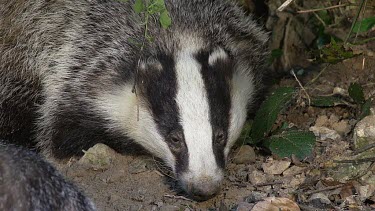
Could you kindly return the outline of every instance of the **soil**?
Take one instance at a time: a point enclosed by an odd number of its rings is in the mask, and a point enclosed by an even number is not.
[[[286,167],[292,171],[297,167],[301,170],[291,174],[266,174],[262,164],[273,161],[273,157],[255,149],[256,159],[247,164],[236,164],[230,159],[227,168],[226,178],[219,195],[205,202],[195,202],[188,199],[178,189],[171,175],[160,162],[149,156],[139,156],[119,154],[113,151],[108,152],[112,158],[109,165],[104,168],[97,169],[80,164],[78,160],[72,159],[68,163],[59,165],[59,169],[70,179],[74,181],[95,203],[99,210],[203,210],[211,209],[216,210],[227,210],[235,208],[243,202],[250,204],[269,196],[284,197],[297,200],[298,190],[305,190],[318,189],[319,180],[315,176],[314,170],[322,169],[322,165],[327,161],[349,149],[352,142],[351,133],[357,110],[353,107],[343,106],[328,108],[316,108],[297,101],[286,110],[279,118],[279,122],[287,122],[307,131],[312,126],[316,124],[317,119],[325,116],[329,119],[337,117],[339,121],[346,120],[350,131],[344,134],[340,140],[323,142],[317,144],[315,155],[319,157],[311,157],[308,162],[301,163],[292,160],[292,164]],[[315,82],[305,87],[308,93],[312,95],[326,95],[332,93],[335,87],[347,90],[350,83],[355,82],[362,84],[367,97],[374,95],[375,85],[375,58],[359,56],[328,67],[322,73],[323,66],[298,78],[302,84],[307,84],[320,73]],[[299,86],[294,77],[290,76],[283,79],[276,86]],[[230,157],[234,157],[239,149],[233,149]],[[318,178],[323,179],[324,175],[318,172]],[[307,181],[313,184],[306,189]],[[302,92],[300,97],[306,99]]]

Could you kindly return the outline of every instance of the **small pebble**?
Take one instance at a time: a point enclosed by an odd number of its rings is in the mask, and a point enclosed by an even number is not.
[[[247,145],[244,145],[240,147],[233,160],[234,163],[239,164],[247,164],[254,163],[256,159],[255,151],[254,150],[251,146]]]
[[[286,160],[271,160],[267,162],[262,164],[262,167],[265,173],[267,174],[278,175],[282,173],[290,166],[291,162],[292,161]]]

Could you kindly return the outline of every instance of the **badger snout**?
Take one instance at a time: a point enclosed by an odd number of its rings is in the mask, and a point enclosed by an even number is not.
[[[186,192],[189,196],[191,198],[197,201],[202,201],[207,200],[213,197],[217,194],[219,193],[223,178],[222,173],[213,176],[205,175],[200,176],[196,177],[190,177],[186,176],[186,175],[180,178],[180,182],[181,186]]]

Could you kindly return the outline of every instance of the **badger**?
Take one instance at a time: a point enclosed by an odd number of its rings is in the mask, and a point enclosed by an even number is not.
[[[94,211],[96,209],[92,201],[85,196],[78,188],[71,183],[65,180],[61,174],[50,164],[45,161],[41,156],[31,151],[21,147],[10,144],[0,140],[0,210],[24,211],[37,210],[50,210],[63,211],[67,210],[74,211]]]
[[[32,1],[14,0],[1,0],[0,8],[0,133],[17,144],[20,137],[28,138],[27,144],[33,143],[45,155],[60,159],[81,154],[83,150],[100,142],[118,150],[126,148],[129,143],[136,143],[155,156],[163,160],[173,171],[182,189],[193,199],[206,200],[219,192],[229,151],[240,134],[250,108],[260,87],[267,56],[267,33],[232,0],[164,0],[173,24],[167,30],[160,26],[156,13],[150,17],[146,28],[144,22],[144,13],[138,13],[133,10],[134,1],[100,0],[36,0]],[[153,39],[144,41],[145,34]]]

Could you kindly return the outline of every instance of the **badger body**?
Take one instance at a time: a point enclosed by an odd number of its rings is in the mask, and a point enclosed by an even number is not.
[[[72,1],[68,0],[37,1],[3,0],[0,4],[0,129],[1,135],[16,142],[22,136],[30,138],[29,143],[35,143],[44,154],[60,158],[76,155],[100,141],[116,149],[126,147],[129,142],[137,143],[154,155],[162,159],[175,173],[183,189],[195,199],[207,199],[219,190],[228,153],[241,131],[249,107],[259,86],[267,52],[266,41],[268,36],[235,3],[224,0],[165,0],[166,5],[172,20],[172,25],[167,29],[162,28],[155,17],[150,19],[147,33],[153,40],[144,42],[145,26],[141,24],[144,16],[132,10],[133,1],[99,0]],[[144,43],[143,51],[138,46]]]
[[[35,153],[24,148],[6,143],[0,140],[0,210],[24,211],[39,210],[48,210],[63,211],[67,210],[74,211],[94,211],[96,209],[92,202],[76,187],[71,183],[65,180],[61,174],[50,164],[45,161],[42,157]]]

